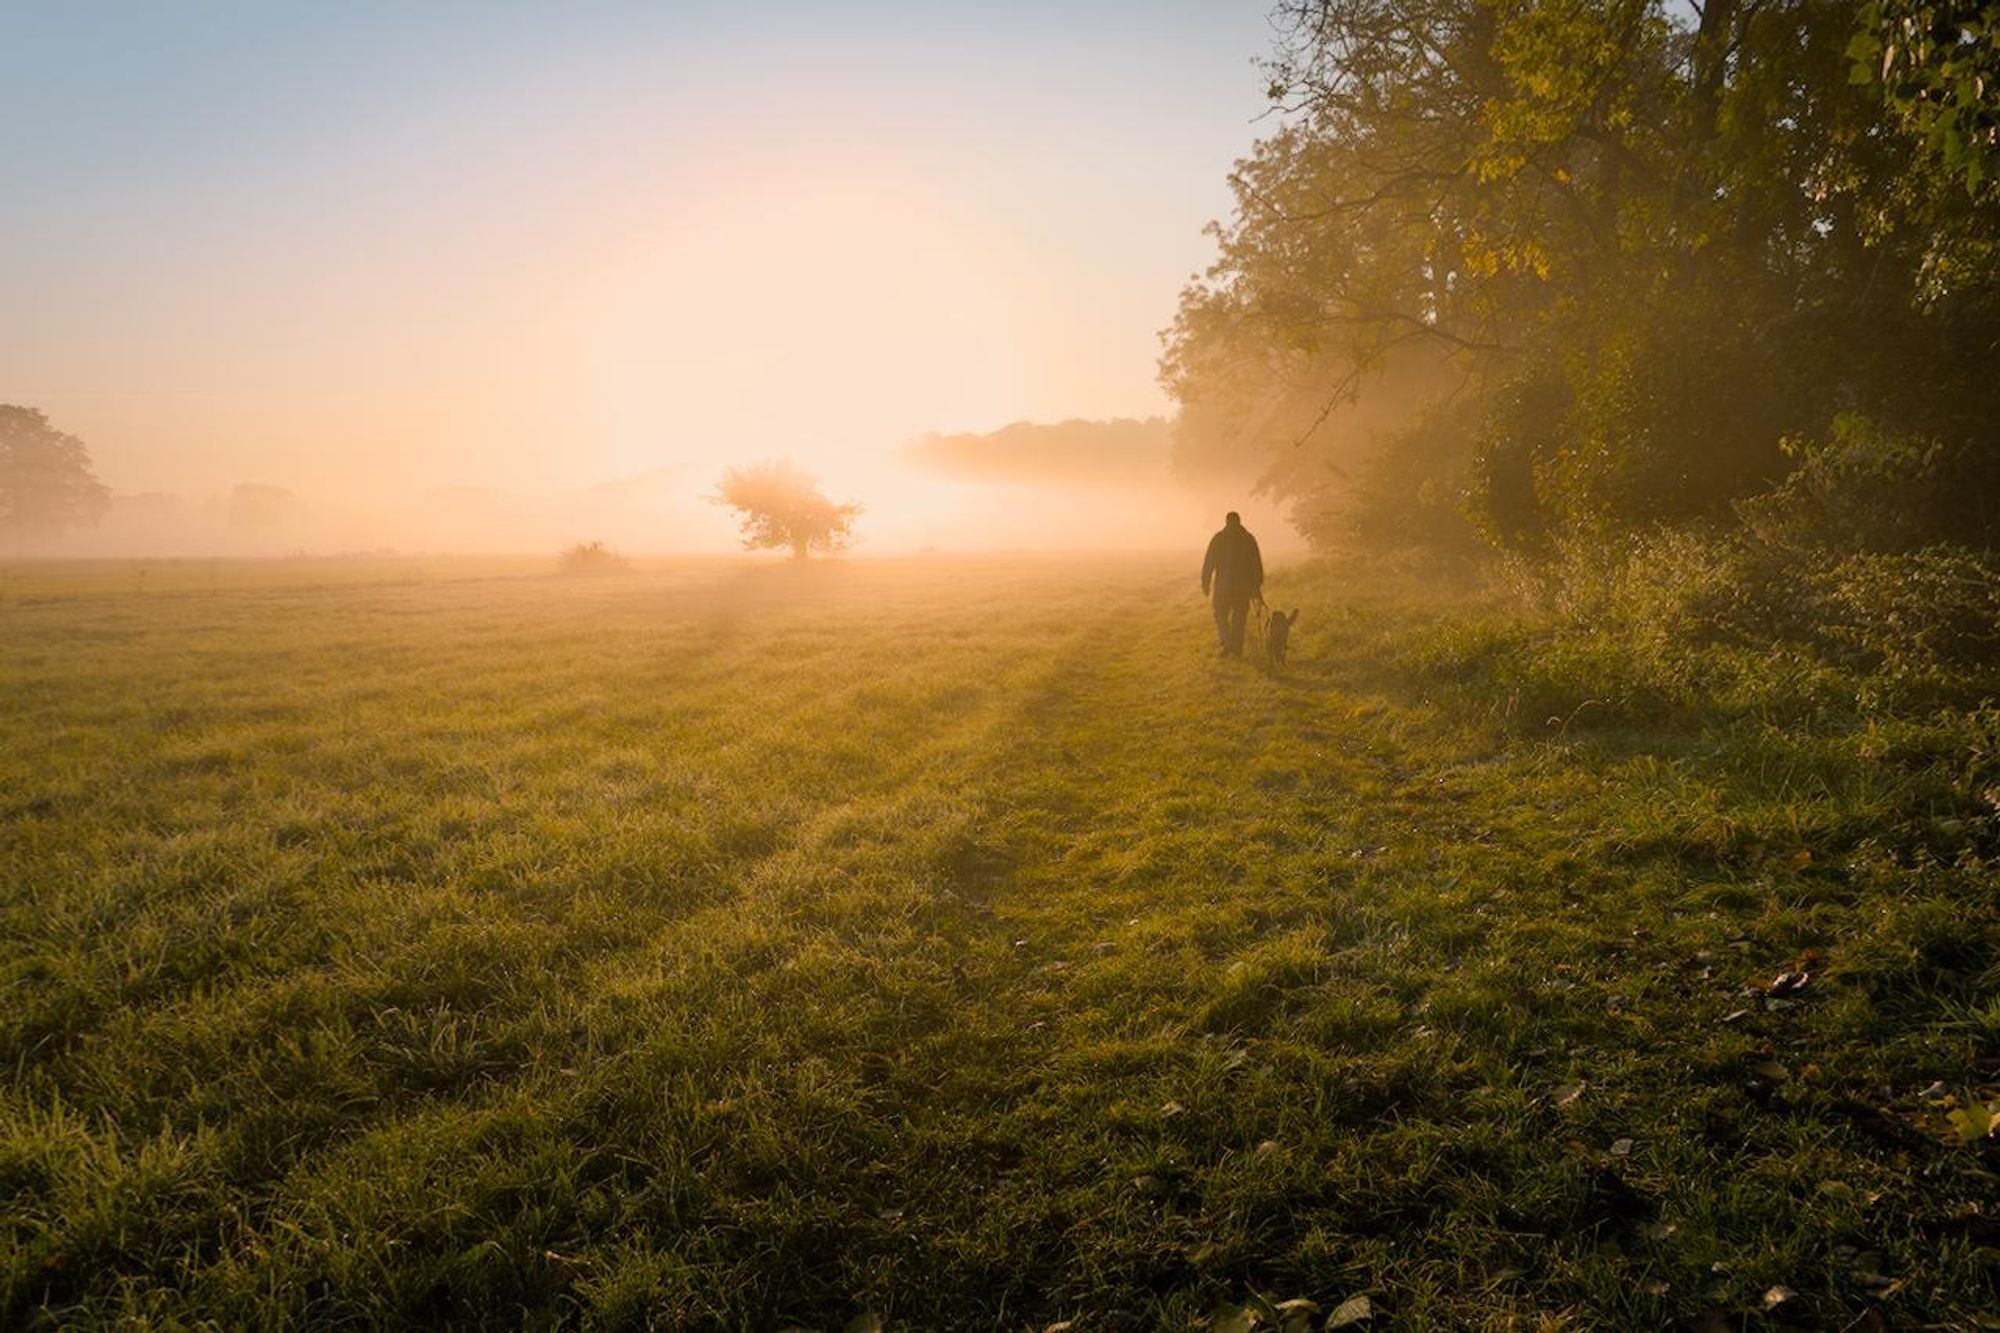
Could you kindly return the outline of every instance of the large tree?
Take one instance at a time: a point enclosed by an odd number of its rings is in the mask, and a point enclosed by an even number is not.
[[[1403,510],[1388,527],[1428,533],[1419,510],[1470,512],[1501,543],[1527,547],[1569,533],[1727,517],[1793,465],[1785,441],[1825,437],[1839,414],[1858,412],[1942,444],[1941,530],[1980,531],[2000,495],[2000,448],[1981,382],[1995,354],[2000,197],[1940,167],[1882,88],[1851,80],[1861,19],[1852,0],[1707,0],[1692,6],[1649,0],[1289,0],[1269,76],[1283,121],[1234,172],[1237,209],[1209,274],[1185,291],[1162,371],[1181,408],[1181,454],[1256,457],[1268,489],[1297,500],[1309,521],[1328,523],[1355,499]]]
[[[790,549],[801,560],[814,550],[828,553],[844,549],[852,538],[852,525],[863,510],[857,503],[835,503],[822,493],[819,480],[786,461],[770,461],[725,471],[711,500],[738,511],[742,540],[747,549]]]
[[[55,429],[41,411],[23,406],[0,405],[0,532],[12,542],[32,541],[98,519],[109,506],[110,492],[95,476],[86,446],[79,438]]]

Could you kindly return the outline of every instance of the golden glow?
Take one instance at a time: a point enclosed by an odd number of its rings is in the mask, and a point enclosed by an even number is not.
[[[1227,205],[1226,171],[1261,100],[1241,64],[1263,41],[1261,20],[1221,5],[1150,19],[1143,52],[1127,18],[855,11],[836,21],[810,8],[752,24],[723,9],[508,21],[483,31],[477,53],[444,17],[396,13],[407,77],[381,66],[376,38],[298,13],[220,27],[202,44],[209,100],[98,102],[111,138],[50,144],[0,264],[20,308],[50,314],[0,331],[0,400],[30,403],[88,442],[104,480],[129,500],[74,550],[527,549],[598,537],[637,550],[730,549],[734,526],[703,499],[724,466],[783,456],[822,476],[828,493],[865,504],[862,549],[1107,543],[1121,499],[1099,493],[1105,524],[1051,525],[1060,497],[924,477],[896,459],[899,448],[924,432],[991,431],[1014,421],[1150,416],[1166,409],[1152,366],[1180,284],[1210,251],[1200,227]],[[281,487],[300,497],[283,531],[225,532],[212,521],[241,483]],[[183,77],[134,35],[126,81]],[[56,17],[48,43],[96,50],[97,34]],[[327,62],[308,89],[274,73],[276,53],[310,71]],[[45,95],[62,106],[75,91],[58,80]]]

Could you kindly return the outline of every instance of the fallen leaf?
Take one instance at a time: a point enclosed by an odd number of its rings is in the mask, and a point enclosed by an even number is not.
[[[1279,1333],[1308,1333],[1312,1321],[1320,1312],[1320,1307],[1310,1299],[1297,1298],[1279,1302],[1276,1308]]]
[[[869,1311],[856,1316],[844,1326],[843,1333],[882,1333],[884,1321],[877,1312]]]
[[[1962,1143],[1971,1144],[2000,1132],[2000,1104],[1990,1108],[1978,1101],[1969,1101],[1966,1105],[1947,1114],[1947,1120],[1956,1132]]]
[[[1732,1024],[1751,1016],[1753,1011],[1749,1009],[1737,1009],[1724,1017],[1721,1021],[1725,1024]]]
[[[1779,1284],[1767,1289],[1762,1298],[1763,1309],[1768,1313],[1779,1310],[1798,1300],[1798,1293],[1789,1287]]]
[[[1214,1314],[1209,1323],[1210,1333],[1252,1333],[1258,1322],[1258,1315],[1253,1309],[1243,1306],[1225,1306]]]
[[[1554,1105],[1558,1107],[1568,1107],[1580,1099],[1588,1085],[1584,1081],[1571,1084],[1559,1085],[1550,1091]]]
[[[1634,1140],[1630,1138],[1620,1138],[1612,1143],[1609,1150],[1610,1154],[1617,1157],[1626,1157],[1630,1155],[1634,1147]]]
[[[1789,1071],[1780,1063],[1770,1060],[1762,1060],[1750,1065],[1751,1072],[1767,1080],[1774,1082],[1783,1081],[1789,1077]]]
[[[1186,1107],[1177,1101],[1170,1100],[1160,1107],[1160,1114],[1166,1118],[1172,1118],[1186,1112]]]
[[[1790,971],[1779,974],[1766,988],[1767,994],[1774,997],[1782,997],[1795,995],[1808,987],[1813,979],[1811,973],[1803,971]]]
[[[1323,1327],[1327,1330],[1355,1327],[1372,1320],[1375,1314],[1370,1299],[1365,1295],[1358,1295],[1343,1301],[1329,1316]]]

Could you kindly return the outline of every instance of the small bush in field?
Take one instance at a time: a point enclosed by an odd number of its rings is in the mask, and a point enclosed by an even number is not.
[[[631,566],[628,558],[601,542],[593,541],[573,545],[565,549],[560,559],[559,572],[564,575],[573,576],[597,575],[628,572]]]

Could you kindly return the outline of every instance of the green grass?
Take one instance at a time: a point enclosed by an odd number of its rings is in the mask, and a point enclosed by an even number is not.
[[[1967,1098],[2000,1102],[2000,915],[1992,885],[1991,718],[1962,709],[1870,715],[1843,676],[1798,672],[1759,695],[1739,662],[1710,702],[1476,602],[1387,593],[1329,568],[1280,574],[1273,600],[1305,605],[1289,673],[1214,659],[1191,568],[1159,559],[1015,557],[778,565],[686,561],[601,580],[557,580],[516,562],[16,567],[0,594],[0,1324],[260,1327],[422,1323],[834,1329],[869,1311],[898,1328],[1182,1328],[1261,1295],[1335,1303],[1361,1293],[1395,1327],[1667,1325],[1713,1313],[1749,1320],[1779,1283],[1799,1323],[1969,1324],[1992,1307],[2000,1238],[1992,1148],[1958,1142],[1945,1117]],[[1747,990],[1804,965],[1813,984],[1780,1005]]]

